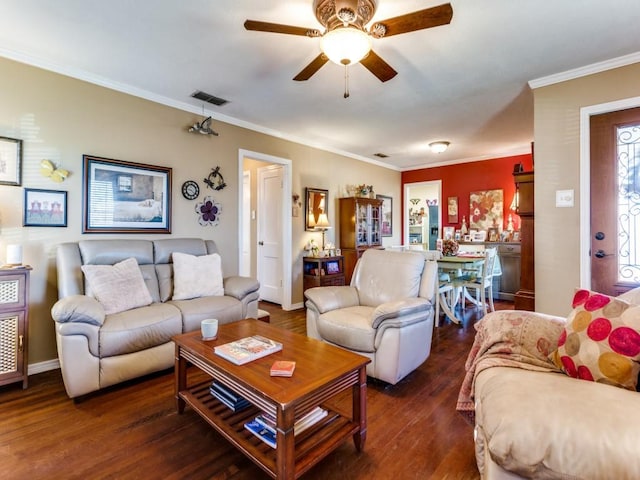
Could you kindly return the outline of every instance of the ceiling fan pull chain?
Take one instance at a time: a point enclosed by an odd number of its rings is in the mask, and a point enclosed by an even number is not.
[[[346,100],[349,96],[349,88],[348,81],[349,77],[348,72],[348,64],[345,64],[345,88],[344,97]]]

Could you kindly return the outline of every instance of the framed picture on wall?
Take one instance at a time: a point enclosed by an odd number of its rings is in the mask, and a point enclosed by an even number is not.
[[[392,236],[392,231],[393,227],[392,222],[392,204],[393,200],[392,197],[383,195],[376,195],[376,198],[383,201],[381,209],[381,237],[388,237]]]
[[[448,219],[448,223],[453,224],[458,223],[458,197],[448,197],[447,204]]]
[[[23,226],[55,227],[67,227],[67,191],[59,191],[25,188],[24,193]]]
[[[172,168],[162,167],[84,155],[83,160],[83,233],[171,233],[171,190]]]
[[[4,185],[21,186],[22,155],[22,140],[5,137],[0,137],[0,184]]]

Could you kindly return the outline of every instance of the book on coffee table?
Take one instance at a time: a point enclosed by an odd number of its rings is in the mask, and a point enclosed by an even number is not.
[[[278,360],[273,363],[270,369],[270,376],[276,376],[291,377],[293,374],[296,365],[296,361]]]
[[[218,355],[238,365],[244,364],[273,353],[282,350],[282,344],[278,342],[269,339],[260,335],[255,335],[250,337],[246,337],[229,343],[214,347],[214,352]]]

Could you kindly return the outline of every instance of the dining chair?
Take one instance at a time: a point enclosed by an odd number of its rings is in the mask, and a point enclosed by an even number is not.
[[[494,268],[497,252],[497,248],[488,248],[484,250],[485,256],[485,261],[481,269],[477,274],[473,272],[469,272],[458,278],[454,282],[456,287],[462,287],[464,300],[466,290],[475,290],[476,303],[482,307],[484,315],[487,313],[487,297],[489,302],[490,311],[495,311],[493,300],[493,282]]]

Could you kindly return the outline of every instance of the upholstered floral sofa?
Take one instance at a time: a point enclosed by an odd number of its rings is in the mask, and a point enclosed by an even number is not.
[[[257,318],[259,283],[255,279],[235,276],[223,278],[220,259],[215,243],[209,240],[168,238],[159,240],[87,240],[59,245],[57,251],[57,269],[59,300],[52,308],[60,365],[67,395],[73,398],[126,380],[171,367],[174,361],[174,346],[171,339],[174,335],[199,329],[201,320],[215,317],[222,324],[246,318]]]
[[[476,460],[483,479],[640,479],[640,393],[636,392],[640,363],[640,288],[615,298],[583,290],[576,292],[571,313],[566,319],[533,312],[515,311],[494,311],[476,324],[477,334],[466,364],[467,373],[460,391],[457,408],[475,427]]]

